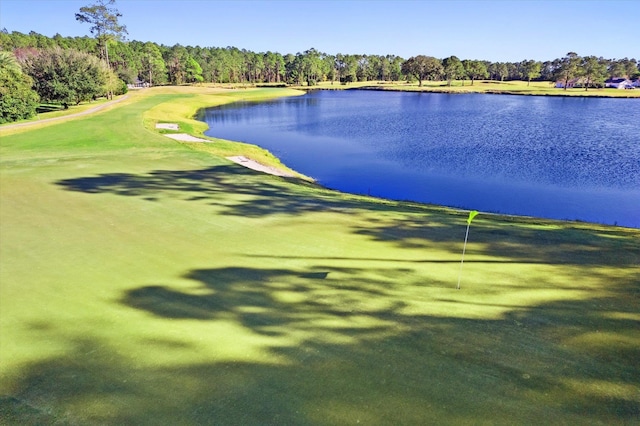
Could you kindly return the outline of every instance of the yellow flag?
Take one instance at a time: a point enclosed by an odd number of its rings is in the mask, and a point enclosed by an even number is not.
[[[478,215],[478,211],[472,210],[474,211],[470,211],[469,216],[467,220],[467,223],[470,225],[473,219]]]

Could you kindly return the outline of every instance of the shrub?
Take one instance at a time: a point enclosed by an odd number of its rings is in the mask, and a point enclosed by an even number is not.
[[[12,54],[6,52],[2,52],[0,59],[0,123],[5,123],[33,117],[39,104],[39,98],[35,91],[32,90],[32,82],[31,78],[23,73]]]
[[[34,80],[34,87],[43,102],[59,103],[65,106],[91,100],[104,95],[106,91],[107,84],[111,79],[111,74],[104,63],[92,55],[72,49],[65,49],[55,48],[42,50],[25,58],[24,65],[27,72]]]

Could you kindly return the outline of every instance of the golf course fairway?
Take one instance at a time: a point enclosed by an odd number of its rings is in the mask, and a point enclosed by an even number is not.
[[[468,212],[438,207],[381,200],[326,190],[303,178],[282,178],[250,170],[223,158],[229,153],[276,164],[278,160],[254,147],[223,141],[187,145],[164,136],[155,129],[155,122],[179,123],[181,131],[201,137],[205,125],[191,118],[197,109],[240,99],[257,99],[295,94],[289,89],[226,89],[178,87],[147,89],[95,114],[18,130],[0,128],[0,424],[272,425],[567,424],[637,424],[640,414],[640,230],[480,213],[470,226],[460,290],[456,290]]]

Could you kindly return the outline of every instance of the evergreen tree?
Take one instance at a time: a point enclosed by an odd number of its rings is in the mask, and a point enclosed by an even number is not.
[[[541,63],[537,61],[531,60],[525,60],[520,63],[521,69],[522,77],[527,79],[528,85],[529,87],[531,79],[539,77],[541,73]]]
[[[114,6],[116,1],[114,0],[97,0],[95,4],[88,6],[81,7],[80,12],[75,15],[77,22],[93,24],[90,29],[91,33],[95,35],[98,42],[101,57],[105,61],[107,68],[111,69],[108,46],[110,41],[120,39],[127,33],[126,26],[119,24],[118,18],[123,17]]]
[[[442,62],[444,70],[444,75],[448,83],[448,86],[451,86],[452,81],[462,77],[464,75],[465,71],[464,67],[461,61],[455,56],[451,56],[444,59]]]
[[[607,67],[606,63],[602,58],[598,58],[594,56],[587,56],[582,59],[581,68],[581,74],[585,77],[586,81],[584,85],[586,92],[591,84],[603,86],[607,75]]]
[[[564,90],[567,90],[570,80],[577,76],[579,72],[579,67],[581,62],[581,58],[574,52],[570,52],[560,61],[560,65],[557,71],[557,78],[564,82]]]

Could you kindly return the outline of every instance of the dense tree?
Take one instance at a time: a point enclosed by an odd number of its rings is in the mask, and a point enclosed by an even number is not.
[[[582,59],[581,68],[581,73],[585,78],[585,91],[588,90],[589,86],[595,84],[600,86],[604,86],[604,82],[607,76],[607,66],[605,62],[602,58],[598,58],[594,56],[587,56]]]
[[[526,79],[528,83],[527,85],[529,86],[531,80],[540,76],[542,63],[532,60],[525,60],[520,63],[520,65],[522,78]]]
[[[637,76],[638,76],[638,64],[635,58],[630,59],[624,58],[621,62],[624,64],[625,72],[624,76],[628,78],[633,78]]]
[[[300,73],[299,84],[301,81],[301,77],[305,79],[308,86],[312,86],[323,80],[323,54],[312,48],[297,56],[300,61],[299,73]]]
[[[464,67],[461,61],[455,56],[451,56],[442,60],[443,70],[444,76],[447,81],[449,86],[451,86],[452,81],[461,77],[464,75],[465,71]]]
[[[557,79],[562,81],[564,86],[564,90],[567,90],[570,80],[577,76],[579,72],[579,67],[581,62],[581,58],[574,52],[569,52],[560,62],[559,66],[556,72]]]
[[[284,59],[280,54],[269,51],[263,54],[264,74],[264,81],[268,83],[280,83],[282,76],[282,72],[284,69],[285,64]]]
[[[228,54],[228,82],[235,83],[241,83],[245,82],[246,72],[245,72],[247,67],[245,55],[246,51],[241,51],[239,48],[231,47],[227,48]]]
[[[610,61],[608,68],[609,76],[612,78],[632,78],[638,76],[638,66],[640,66],[635,59],[622,58],[624,59]]]
[[[301,85],[304,78],[303,65],[303,57],[301,53],[297,53],[296,55],[288,55],[285,61],[286,72],[287,76],[287,80],[286,80],[288,84]]]
[[[187,64],[190,57],[186,48],[180,44],[176,44],[169,50],[165,51],[165,60],[168,72],[169,82],[174,85],[180,85],[187,82]]]
[[[57,33],[51,38],[32,32],[26,34],[1,30],[0,35],[0,50],[13,51],[17,57],[46,46],[58,46],[64,49],[73,49],[103,57],[109,54],[109,64],[121,79],[131,83],[136,80],[154,84],[181,84],[201,81],[219,83],[263,83],[314,84],[322,81],[343,82],[384,80],[398,81],[408,78],[420,79],[401,66],[408,61],[394,55],[379,56],[375,55],[347,54],[330,55],[311,49],[296,55],[273,52],[258,53],[234,47],[164,46],[152,42],[126,41],[111,36],[106,53],[97,37],[64,37]],[[470,78],[473,84],[475,79],[485,77],[483,70],[474,71],[473,67],[479,62],[484,65],[490,78],[499,81],[522,79],[529,82],[533,79],[548,81],[564,78],[566,57],[542,62],[528,60],[517,62],[460,61],[454,56],[441,61],[444,66],[442,73],[450,86],[453,79]],[[609,76],[633,78],[640,76],[637,60],[624,58],[619,60],[600,59],[608,68]],[[576,55],[577,64],[570,78],[581,76],[584,72],[581,58]],[[113,2],[102,0],[100,4],[111,6]]]
[[[556,59],[552,61],[547,61],[543,62],[541,69],[541,73],[540,78],[546,81],[554,81],[556,76],[556,70],[559,66],[560,60]]]
[[[28,56],[24,62],[24,68],[34,81],[34,87],[43,102],[60,103],[66,108],[71,104],[78,104],[83,101],[88,101],[100,96],[104,96],[107,91],[115,89],[119,81],[103,62],[96,57],[92,55],[72,49],[57,48],[41,50],[35,55]]]
[[[394,55],[387,55],[386,58],[389,64],[390,80],[393,81],[399,81],[403,78],[403,74],[401,68],[402,63],[404,62],[404,58]]]
[[[379,70],[375,67],[377,62],[375,56],[363,55],[355,55],[357,63],[357,69],[356,71],[357,81],[366,81],[375,80]]]
[[[339,82],[343,82],[343,78],[344,78],[347,65],[344,54],[339,53],[334,56],[334,75]],[[333,78],[332,81],[333,83]]]
[[[501,62],[497,62],[489,65],[488,70],[491,79],[503,81],[508,75],[508,68],[506,63]]]
[[[211,78],[209,81],[216,83],[228,83],[232,82],[231,77],[231,52],[227,49],[215,48],[217,49],[212,49],[212,53],[210,67]]]
[[[31,78],[23,73],[21,68],[14,55],[10,52],[2,51],[0,54],[0,123],[12,122],[17,120],[31,118],[36,114],[36,109],[39,104],[39,99],[37,94],[31,89],[32,83]]]
[[[130,43],[112,43],[110,55],[110,67],[120,79],[127,83],[134,83],[141,72],[141,58],[133,49]]]
[[[389,72],[388,68],[389,68],[388,62],[384,56],[376,55],[367,55],[366,69],[364,74],[365,74],[367,81],[384,81],[389,80],[388,76]]]
[[[140,59],[140,71],[139,78],[151,86],[155,84],[164,84],[167,80],[167,70],[159,48],[153,43],[148,42],[139,45],[135,51]]]
[[[11,36],[6,28],[2,28],[0,31],[0,50],[5,51],[11,50],[12,46],[11,47],[12,40]]]
[[[344,55],[345,73],[343,79],[344,83],[356,82],[357,80],[358,59],[358,55],[350,54]]]
[[[609,77],[612,78],[617,78],[625,75],[625,67],[623,63],[619,61],[613,61],[609,64],[608,69]]]
[[[185,78],[187,83],[200,83],[204,81],[202,74],[202,69],[200,65],[193,57],[189,56],[187,59],[185,67]]]
[[[383,56],[371,55],[364,55],[363,58],[365,60],[363,63],[363,75],[366,81],[370,81],[379,80],[383,81],[388,79],[388,64]]]
[[[118,19],[122,16],[115,7],[115,0],[96,0],[96,3],[89,6],[80,7],[80,13],[76,13],[75,17],[78,22],[91,24],[90,31],[97,39],[101,57],[103,58],[108,68],[111,68],[109,56],[109,42],[113,40],[120,40],[127,32],[126,27],[119,24]]]
[[[54,40],[41,34],[37,33],[33,31],[30,31],[29,35],[35,42],[35,47],[42,49],[47,48],[53,47],[55,44]]]
[[[334,58],[334,65],[335,75],[340,82],[344,84],[357,81],[358,59],[357,55],[347,55],[338,53]]]
[[[14,54],[3,50],[0,54],[0,67],[5,69],[9,69],[15,71],[21,71],[21,68]]]
[[[486,64],[484,62],[477,60],[463,60],[463,64],[466,75],[470,78],[472,86],[474,83],[475,79],[480,79],[487,78],[489,74],[488,73]]]
[[[96,0],[95,4],[88,6],[81,7],[80,12],[75,15],[77,21],[91,24],[90,32],[95,35],[99,45],[101,57],[109,64],[109,60],[108,41],[115,39],[119,40],[123,35],[127,34],[126,26],[119,24],[118,19],[122,16],[114,6],[116,0]]]
[[[395,73],[395,57],[391,55],[384,56],[378,55],[360,55],[358,58],[358,81],[375,81],[373,80],[385,81],[394,80],[394,76],[396,81],[400,80],[401,70],[400,68],[405,61],[401,61],[397,64],[399,69]]]
[[[260,54],[248,51],[243,51],[243,55],[245,58],[246,69],[245,67],[246,73],[245,80],[251,83],[255,83],[260,81],[260,77],[264,69],[264,65],[263,56]]]
[[[422,80],[437,80],[443,73],[443,66],[439,60],[430,56],[419,55],[410,58],[403,63],[401,68],[403,73],[415,77],[418,81],[420,86],[422,86]]]
[[[322,68],[325,75],[324,81],[331,81],[332,85],[334,82],[336,77],[335,62],[335,57],[332,55],[324,55],[322,59],[323,63]]]

